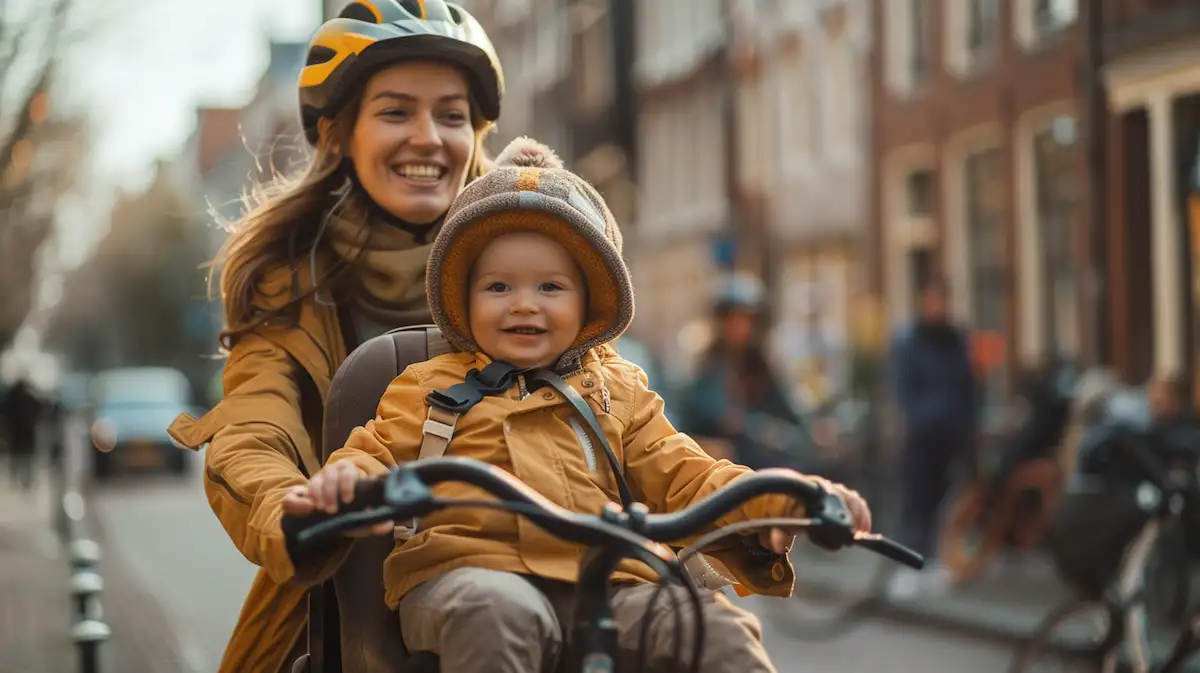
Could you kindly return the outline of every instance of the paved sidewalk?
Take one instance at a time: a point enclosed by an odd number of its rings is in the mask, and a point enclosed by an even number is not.
[[[50,495],[45,479],[39,479],[38,486],[32,493],[22,493],[0,480],[0,619],[0,673],[64,673],[78,669],[76,654],[70,639],[71,609],[68,593],[69,569],[50,526]]]
[[[19,492],[0,477],[0,662],[0,673],[68,673],[79,670],[78,658],[69,634],[74,616],[69,596],[70,568],[65,553],[52,525],[55,504],[51,476],[46,467],[40,468],[32,493]],[[79,525],[78,535],[96,540],[101,545],[101,560],[97,569],[105,584],[100,599],[103,620],[112,631],[112,637],[102,648],[101,673],[163,673],[182,669],[176,637],[161,605],[145,588],[126,560],[108,544],[96,518],[89,510]],[[75,484],[82,484],[86,461],[78,434],[67,463]]]
[[[878,596],[865,610],[866,614],[939,629],[959,635],[983,638],[1015,646],[1034,634],[1043,620],[1052,610],[1076,597],[1057,576],[1050,559],[1038,551],[1002,557],[977,580],[950,589],[942,595],[924,595],[899,604]],[[773,613],[784,623],[791,622],[793,630],[799,635],[803,624],[787,611],[813,610],[802,603],[806,600],[818,604],[823,600],[844,600],[847,596],[867,598],[874,579],[876,587],[882,585],[874,575],[891,563],[862,550],[850,550],[836,554],[813,550],[795,557],[797,584],[798,604]],[[1200,671],[1200,660],[1188,663],[1186,671]],[[1154,649],[1165,652],[1165,643]],[[1163,633],[1161,638],[1175,635]]]

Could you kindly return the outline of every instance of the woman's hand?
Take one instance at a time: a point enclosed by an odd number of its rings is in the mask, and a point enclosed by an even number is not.
[[[285,513],[300,516],[304,516],[320,511],[333,514],[339,510],[339,503],[348,503],[353,500],[355,485],[366,474],[349,461],[339,461],[328,465],[313,476],[308,484],[291,487],[285,496],[282,506]],[[348,536],[359,537],[369,535],[385,535],[393,532],[394,522],[386,521],[361,529],[347,533]]]
[[[834,494],[842,500],[851,517],[853,527],[856,532],[867,532],[871,531],[872,519],[870,509],[864,498],[855,490],[820,477],[806,475],[820,484],[825,490]],[[777,554],[786,555],[791,549],[800,529],[774,527],[769,529],[761,530],[758,535],[760,545]],[[803,505],[798,505],[789,517],[802,518],[806,515]]]

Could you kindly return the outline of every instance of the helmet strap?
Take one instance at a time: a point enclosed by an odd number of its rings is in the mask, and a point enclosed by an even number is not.
[[[429,236],[435,231],[445,218],[445,213],[431,222],[423,224],[411,223],[396,216],[376,202],[362,184],[352,163],[348,158],[343,158],[341,169],[346,176],[354,189],[360,193],[371,216],[408,233],[413,236],[415,243],[422,245],[429,243]]]

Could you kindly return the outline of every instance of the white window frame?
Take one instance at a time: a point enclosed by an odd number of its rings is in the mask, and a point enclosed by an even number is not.
[[[879,11],[883,11],[885,46],[885,82],[889,90],[898,97],[910,97],[916,94],[934,74],[932,70],[936,65],[932,58],[928,64],[929,71],[919,80],[911,68],[915,46],[911,29],[915,0],[888,0],[879,4]]]
[[[994,11],[991,41],[984,51],[972,51],[969,44],[970,34],[970,3],[975,0],[942,0],[942,13],[944,20],[944,41],[945,65],[948,71],[960,78],[969,76],[995,62],[1000,48],[1000,28],[999,23],[1004,4],[1003,0],[994,0]]]
[[[882,207],[883,231],[885,296],[888,324],[899,325],[910,320],[915,309],[914,296],[916,290],[908,273],[908,255],[914,250],[937,247],[940,234],[933,214],[916,216],[909,213],[907,184],[910,175],[918,171],[931,171],[937,177],[936,151],[931,144],[915,144],[891,150],[884,158],[882,164]]]

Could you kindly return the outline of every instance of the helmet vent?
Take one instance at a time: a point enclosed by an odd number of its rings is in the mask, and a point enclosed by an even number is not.
[[[311,48],[307,57],[306,65],[310,66],[328,62],[334,58],[337,52],[333,49],[322,45],[316,45]]]
[[[415,18],[422,18],[423,11],[421,4],[415,0],[399,0],[398,4]]]
[[[447,4],[446,7],[454,23],[461,26],[464,22],[464,12],[457,5]]]
[[[354,2],[343,9],[338,18],[344,18],[367,22],[373,24],[378,23],[375,13],[368,7],[362,3]]]

